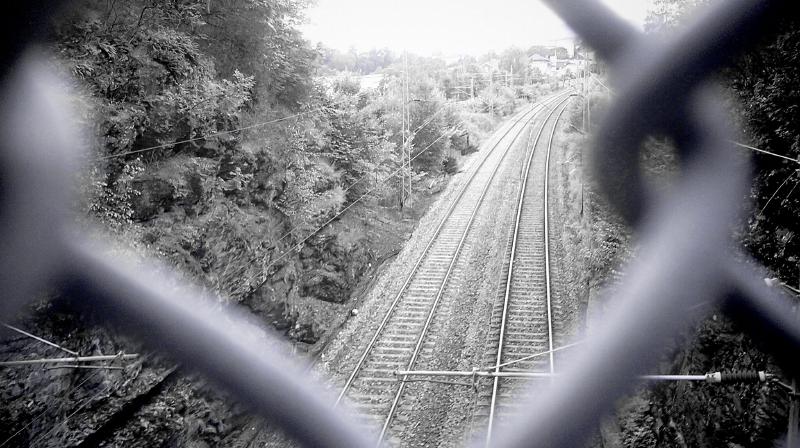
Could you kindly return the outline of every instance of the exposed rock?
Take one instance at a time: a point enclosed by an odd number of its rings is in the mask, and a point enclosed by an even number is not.
[[[225,196],[231,196],[242,197],[244,194],[244,187],[243,183],[241,179],[237,177],[238,178],[232,178],[228,180],[222,184],[222,190]]]
[[[217,173],[218,177],[224,180],[229,180],[241,174],[252,174],[256,163],[256,160],[254,156],[246,152],[240,151],[230,151],[225,153],[220,161]],[[237,167],[239,171],[237,173]]]
[[[192,147],[192,153],[198,157],[209,158],[216,158],[222,156],[228,148],[228,146],[218,138],[213,138],[215,139],[206,140],[199,144]]]
[[[349,291],[348,284],[341,272],[336,271],[334,267],[326,267],[306,273],[304,277],[301,292],[304,296],[314,297],[320,300],[336,303],[342,303],[349,298]]]
[[[151,176],[146,176],[132,181],[133,188],[140,193],[134,196],[131,201],[134,214],[133,218],[138,221],[145,221],[151,219],[160,212],[169,211],[175,203],[175,187],[169,182],[163,179]]]

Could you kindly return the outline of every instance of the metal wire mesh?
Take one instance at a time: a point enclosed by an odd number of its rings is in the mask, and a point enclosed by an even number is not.
[[[497,446],[574,446],[581,443],[616,399],[628,390],[635,377],[655,364],[661,347],[687,325],[700,302],[719,302],[729,315],[769,348],[788,373],[797,375],[800,328],[791,319],[789,299],[763,284],[761,271],[734,248],[727,231],[738,216],[750,180],[748,165],[731,147],[732,136],[709,76],[757,36],[765,35],[788,1],[731,0],[722,2],[666,41],[652,42],[595,0],[546,0],[611,66],[618,94],[593,142],[593,172],[607,198],[638,231],[642,252],[613,299],[614,306],[592,336],[592,341],[544,394],[527,404],[529,412],[512,432],[498,434]],[[0,56],[4,63],[0,111],[0,201],[0,235],[4,244],[0,259],[0,285],[5,294],[0,306],[0,319],[9,319],[44,286],[56,283],[115,323],[223,385],[236,396],[304,445],[352,447],[371,444],[341,414],[333,412],[327,396],[290,360],[269,346],[277,338],[234,309],[219,310],[216,300],[184,287],[163,268],[127,266],[70,229],[67,208],[71,164],[82,153],[64,107],[57,102],[58,82],[20,36],[36,37],[36,26],[46,22],[46,2],[27,2],[11,7]],[[668,194],[657,199],[650,193],[637,161],[642,141],[649,135],[669,136],[676,142],[681,158],[681,175]]]

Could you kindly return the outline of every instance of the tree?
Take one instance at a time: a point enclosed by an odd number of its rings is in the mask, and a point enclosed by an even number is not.
[[[733,94],[750,140],[763,149],[793,158],[800,156],[800,129],[796,126],[800,119],[800,93],[794,85],[800,74],[800,18],[796,15],[789,15],[782,18],[769,37],[761,39],[754,48],[736,59],[731,66],[723,70],[723,78]],[[800,230],[795,218],[800,209],[800,201],[793,188],[798,180],[796,175],[789,177],[797,167],[795,163],[766,156],[756,156],[756,174],[752,198],[758,213],[751,217],[744,235],[744,243],[757,258],[785,278],[795,280],[798,276],[797,262],[800,258],[800,242],[794,237]],[[678,27],[697,9],[710,4],[709,0],[656,0],[647,20],[647,29],[655,33],[669,31]]]
[[[677,27],[689,17],[691,13],[701,6],[708,3],[708,0],[654,0],[653,4],[647,15],[645,23],[645,30],[649,33],[656,33],[668,31]]]
[[[192,28],[203,49],[214,57],[221,75],[228,76],[236,70],[255,78],[256,100],[296,109],[309,95],[311,88],[311,73],[315,65],[317,54],[296,28],[301,22],[305,0],[218,0],[213,2],[200,1],[208,7],[202,12],[202,23]]]
[[[528,57],[524,51],[515,47],[504,50],[500,58],[500,69],[508,73],[513,73],[514,77],[512,80],[512,84],[523,85],[524,77],[528,71]]]

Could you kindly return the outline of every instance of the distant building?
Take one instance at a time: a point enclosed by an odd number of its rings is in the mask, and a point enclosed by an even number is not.
[[[567,60],[563,61],[559,61],[564,63],[558,67],[558,74],[569,74],[575,76],[579,75],[581,68],[581,61],[571,60]]]
[[[530,57],[529,65],[531,69],[538,69],[541,73],[546,74],[550,72],[550,60],[537,54],[535,54]]]
[[[345,80],[350,80],[358,83],[360,92],[370,91],[378,89],[380,87],[380,83],[386,78],[386,75],[381,73],[375,73],[367,75],[359,75],[347,72],[341,72],[333,75],[325,76],[316,78],[318,82],[325,86],[327,89],[331,89],[337,82]]]
[[[491,74],[500,71],[500,59],[491,59],[491,60],[484,62],[480,65],[481,71],[486,74]]]
[[[360,82],[361,87],[362,91],[367,90],[374,90],[378,88],[381,82],[385,78],[385,74],[372,74],[366,75],[357,78]]]

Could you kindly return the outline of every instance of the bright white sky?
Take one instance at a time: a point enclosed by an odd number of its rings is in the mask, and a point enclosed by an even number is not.
[[[467,54],[478,55],[491,50],[500,50],[513,46],[524,48],[533,44],[558,45],[557,39],[574,35],[540,0],[317,0],[307,11],[308,22],[300,28],[312,43],[321,42],[327,46],[345,51],[354,46],[359,51],[385,47],[398,52],[404,49],[417,54],[428,55],[439,52],[445,55]],[[624,17],[641,28],[652,0],[602,0]]]

